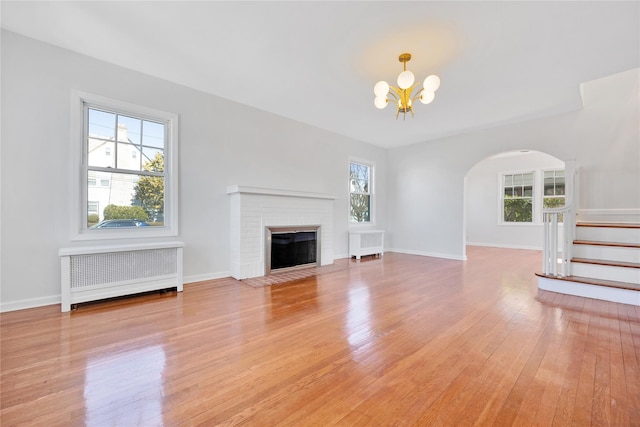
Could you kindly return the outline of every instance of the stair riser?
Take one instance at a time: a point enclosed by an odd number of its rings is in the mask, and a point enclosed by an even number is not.
[[[632,268],[611,266],[606,266],[594,264],[589,264],[573,262],[571,265],[571,274],[575,276],[587,277],[604,280],[611,280],[636,284],[640,284],[640,269],[636,268]]]
[[[577,244],[579,245],[573,245],[572,257],[582,258],[625,262],[640,263],[640,248],[610,247],[612,246],[598,246]]]
[[[576,240],[598,241],[607,242],[630,243],[640,244],[640,229],[614,228],[586,227],[582,227],[578,226],[576,229]]]
[[[606,287],[561,280],[557,280],[545,278],[538,278],[538,285],[539,289],[566,294],[609,301],[626,304],[631,304],[636,306],[640,306],[640,292],[631,290]]]

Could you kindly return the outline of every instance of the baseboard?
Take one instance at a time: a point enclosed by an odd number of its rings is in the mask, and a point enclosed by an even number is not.
[[[206,281],[220,279],[224,278],[231,277],[231,271],[224,271],[222,272],[205,274],[185,276],[183,279],[183,283],[186,284]]]
[[[584,222],[617,222],[640,223],[640,209],[634,208],[630,208],[628,209],[580,209],[578,212],[578,220]]]
[[[26,299],[4,303],[4,302],[0,304],[0,312],[7,312],[20,310],[34,308],[51,305],[61,304],[61,295],[59,294],[57,295],[43,297]]]
[[[467,242],[466,241],[466,245],[470,246],[491,247],[510,249],[534,250],[541,251],[543,247],[516,245],[505,244],[489,243]]]
[[[640,306],[640,292],[626,289],[622,289],[586,284],[564,280],[559,280],[543,277],[538,277],[538,288],[542,290],[577,296],[631,305]]]
[[[0,303],[0,313],[34,308],[51,305],[61,304],[61,294],[37,298],[26,299],[8,302],[4,302]],[[183,279],[183,283],[187,284],[197,282],[218,279],[228,277],[230,277],[230,272],[220,272],[216,273],[199,275],[185,276]]]
[[[430,257],[447,259],[458,260],[462,261],[467,260],[467,257],[458,255],[427,252],[410,250],[394,248],[391,248],[387,250],[390,252],[406,254],[412,255],[416,255]]]

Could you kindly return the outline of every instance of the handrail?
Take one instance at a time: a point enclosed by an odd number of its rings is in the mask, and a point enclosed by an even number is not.
[[[543,209],[544,236],[543,249],[543,274],[557,276],[566,276],[570,275],[571,251],[575,226],[575,217],[571,214],[573,210],[571,205],[565,205],[564,207]],[[558,224],[559,224],[559,215],[563,215],[563,237],[559,240]]]

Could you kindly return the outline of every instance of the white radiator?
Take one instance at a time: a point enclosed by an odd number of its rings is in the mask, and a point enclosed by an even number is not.
[[[355,256],[358,261],[362,257],[360,256],[379,254],[382,256],[384,251],[384,230],[362,230],[358,231],[349,231],[349,256],[351,257]]]
[[[60,249],[59,254],[61,261],[61,311],[65,312],[70,311],[72,304],[174,287],[181,293],[183,289],[182,254],[184,243],[180,242],[157,243],[111,246],[66,248]]]

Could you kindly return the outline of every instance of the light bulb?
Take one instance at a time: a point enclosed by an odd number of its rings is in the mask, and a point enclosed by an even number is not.
[[[397,79],[398,87],[402,89],[407,89],[412,86],[415,80],[414,74],[410,71],[407,70],[400,73]]]
[[[420,99],[421,103],[425,104],[429,104],[430,103],[434,100],[435,94],[436,93],[432,92],[423,91],[421,94]]]
[[[431,76],[426,77],[423,84],[424,90],[427,92],[435,92],[440,86],[440,78],[436,75],[429,75]]]
[[[374,104],[376,108],[380,109],[384,109],[386,106],[388,102],[387,98],[384,96],[377,96],[374,100]]]
[[[386,97],[390,90],[389,85],[386,81],[380,81],[375,84],[374,89],[374,94],[378,97]]]

